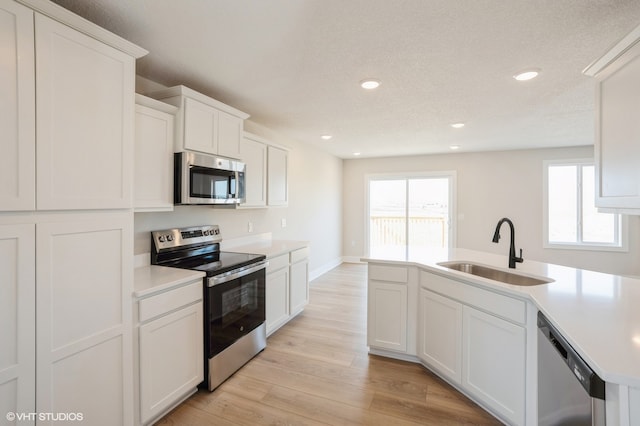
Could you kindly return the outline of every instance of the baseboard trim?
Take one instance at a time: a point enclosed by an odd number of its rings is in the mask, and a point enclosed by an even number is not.
[[[363,262],[359,256],[344,256],[343,255],[342,260],[344,263],[351,263],[364,264],[367,262]]]
[[[405,354],[392,351],[388,350],[373,348],[369,347],[369,354],[389,358],[415,363],[421,364],[420,360],[417,356],[413,355]]]
[[[343,258],[337,258],[309,272],[309,281],[312,281],[343,263]]]

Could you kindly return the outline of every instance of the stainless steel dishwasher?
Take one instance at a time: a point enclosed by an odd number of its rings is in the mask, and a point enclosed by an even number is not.
[[[590,368],[541,312],[538,313],[538,425],[543,426],[605,425],[605,385],[603,380]]]

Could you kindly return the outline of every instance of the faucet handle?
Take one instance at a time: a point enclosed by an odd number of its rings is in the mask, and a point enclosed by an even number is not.
[[[518,257],[514,260],[519,263],[522,263],[523,261],[523,251],[524,250],[520,249],[520,253],[519,257]]]

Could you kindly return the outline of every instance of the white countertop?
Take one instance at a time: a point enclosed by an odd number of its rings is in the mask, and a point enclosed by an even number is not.
[[[153,265],[148,265],[148,254],[142,254],[137,264],[141,265],[134,270],[134,297],[139,299],[145,297],[174,288],[205,276],[204,272],[168,267]],[[260,240],[240,245],[235,245],[224,250],[230,252],[262,254],[268,259],[302,248],[308,247],[309,242],[305,241],[260,239]]]
[[[299,249],[310,246],[308,241],[285,240],[261,240],[258,241],[242,245],[225,248],[224,251],[244,253],[252,253],[265,255],[269,259]]]
[[[197,279],[201,279],[205,276],[205,272],[168,267],[153,265],[137,267],[134,271],[134,297],[138,299],[146,297],[158,293],[163,292],[193,281]]]
[[[414,259],[408,262],[367,258],[361,260],[374,263],[412,264],[433,272],[475,283],[490,289],[530,300],[554,324],[573,347],[604,381],[640,388],[640,298],[640,280],[636,279],[527,260],[516,265],[516,270],[507,268],[507,257],[493,254],[462,249],[455,249],[449,253]],[[555,279],[552,283],[533,286],[519,286],[507,284],[448,269],[436,264],[443,261],[470,261],[518,273]]]

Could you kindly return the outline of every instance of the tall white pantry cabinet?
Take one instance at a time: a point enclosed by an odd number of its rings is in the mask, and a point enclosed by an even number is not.
[[[0,48],[3,53],[3,65],[0,69],[0,153],[0,295],[0,424],[54,424],[48,413],[82,416],[83,422],[94,425],[133,424],[131,313],[133,237],[132,180],[135,59],[148,52],[45,0],[0,0]],[[8,413],[19,415],[42,414],[12,421]]]

